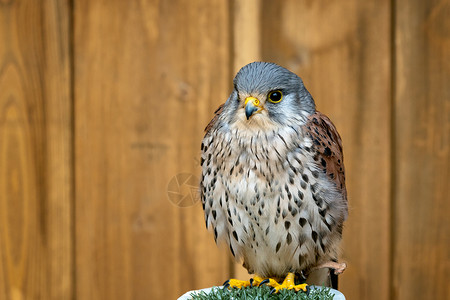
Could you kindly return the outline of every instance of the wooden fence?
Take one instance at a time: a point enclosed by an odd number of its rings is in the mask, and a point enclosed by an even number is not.
[[[303,1],[240,0],[155,1],[135,0],[1,0],[0,5],[0,299],[174,299],[185,291],[221,283],[230,276],[244,276],[241,267],[232,264],[226,251],[217,249],[210,233],[206,232],[201,208],[190,186],[199,179],[199,147],[204,128],[216,107],[227,98],[235,71],[244,64],[256,60],[274,61],[301,75],[316,101],[318,108],[333,119],[343,138],[350,208],[350,215],[344,231],[343,256],[350,266],[340,279],[340,288],[350,299],[449,299],[450,259],[449,205],[450,162],[450,2],[437,0]]]

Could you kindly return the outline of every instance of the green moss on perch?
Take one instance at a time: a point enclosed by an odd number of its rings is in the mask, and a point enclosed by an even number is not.
[[[345,297],[337,291],[329,288],[313,287],[310,290],[308,294],[304,292],[296,292],[292,290],[282,290],[276,294],[271,294],[271,288],[267,286],[262,286],[260,287],[250,287],[239,289],[224,289],[220,287],[214,287],[211,289],[204,291],[190,292],[178,299],[181,300],[212,300],[223,299],[221,300],[230,299],[237,300],[244,299],[249,300],[254,299],[263,300],[267,299],[274,300],[280,299],[313,300],[345,300]]]

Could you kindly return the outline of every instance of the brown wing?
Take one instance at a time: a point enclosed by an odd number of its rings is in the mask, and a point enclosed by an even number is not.
[[[213,127],[223,110],[224,104],[221,104],[215,112],[214,112],[215,114],[213,118],[208,124],[205,128],[204,130],[205,132],[205,137],[209,132],[212,127]]]
[[[347,194],[345,184],[345,173],[343,159],[342,143],[341,138],[334,125],[328,117],[317,110],[316,112],[308,117],[308,121],[305,126],[307,133],[313,142],[313,149],[316,150],[315,159],[318,164],[327,175],[336,185],[336,186],[343,196],[346,201],[347,199]]]

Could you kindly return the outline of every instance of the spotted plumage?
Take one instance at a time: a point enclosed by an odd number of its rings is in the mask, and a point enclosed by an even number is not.
[[[327,262],[337,260],[339,243],[341,239],[343,223],[347,216],[347,201],[341,140],[336,128],[326,116],[315,109],[315,103],[299,77],[284,68],[270,63],[256,62],[245,66],[239,71],[234,80],[234,89],[225,104],[221,105],[206,128],[206,133],[202,143],[202,174],[200,188],[207,229],[211,229],[217,242],[225,242],[236,259],[241,260],[249,272],[265,277],[284,277],[288,272],[305,273]]]

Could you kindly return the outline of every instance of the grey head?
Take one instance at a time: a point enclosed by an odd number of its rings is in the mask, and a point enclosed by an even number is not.
[[[237,122],[244,124],[259,123],[285,125],[297,120],[302,116],[306,116],[315,112],[315,106],[314,101],[310,94],[305,87],[300,77],[286,69],[274,63],[260,62],[253,62],[241,68],[234,79],[234,89],[224,106],[223,120],[230,124]]]

